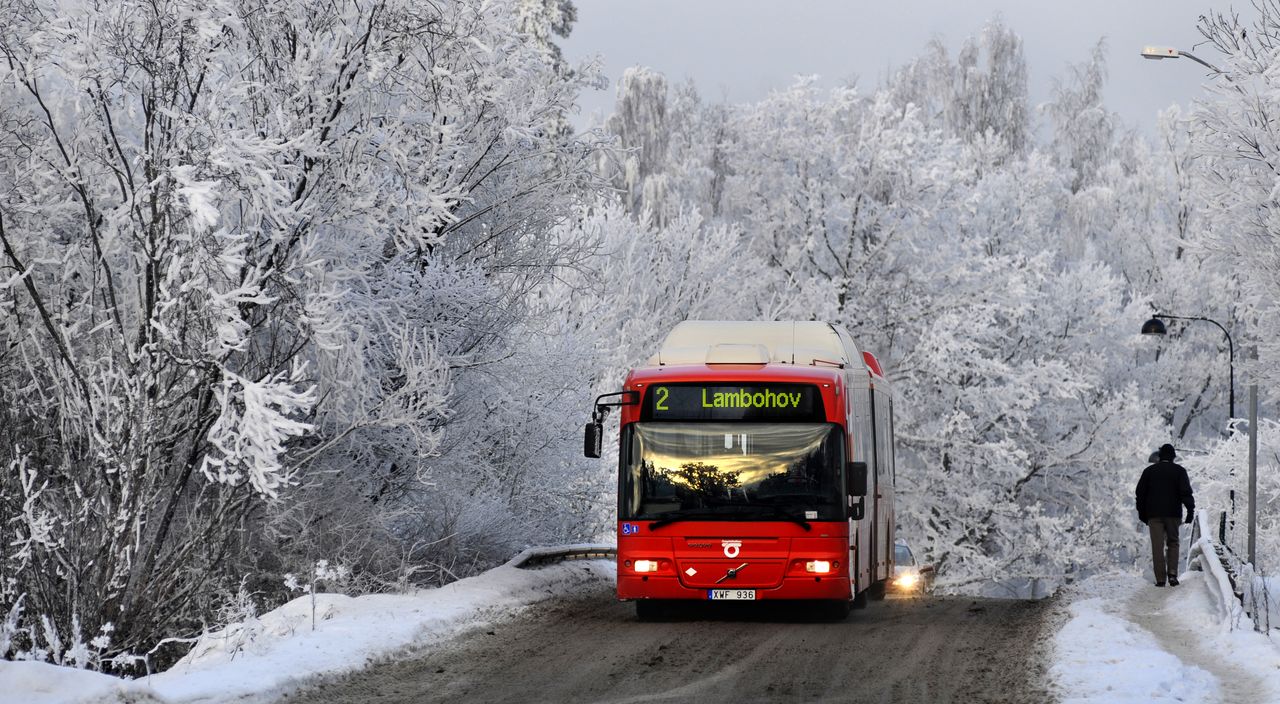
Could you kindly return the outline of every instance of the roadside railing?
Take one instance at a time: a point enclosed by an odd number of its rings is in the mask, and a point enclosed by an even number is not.
[[[1244,563],[1240,568],[1241,600],[1245,610],[1253,620],[1255,630],[1269,634],[1273,623],[1280,623],[1280,605],[1273,595],[1275,584],[1263,575],[1257,574],[1252,564]]]
[[[1254,565],[1250,563],[1231,547],[1231,541],[1227,539],[1229,524],[1223,511],[1219,523],[1219,540],[1214,544],[1220,560],[1232,583],[1236,597],[1240,600],[1244,612],[1252,619],[1254,630],[1269,634],[1273,623],[1280,623],[1280,607],[1272,593],[1277,591],[1276,579],[1258,571]]]
[[[597,544],[574,544],[570,545],[549,547],[535,547],[526,549],[507,562],[506,566],[524,569],[534,569],[547,565],[572,560],[605,559],[616,559],[616,549],[613,545]]]
[[[1274,584],[1234,551],[1227,540],[1227,528],[1226,511],[1220,513],[1215,537],[1209,511],[1197,510],[1196,519],[1193,523],[1187,569],[1205,570],[1209,573],[1208,582],[1218,604],[1219,616],[1234,629],[1238,626],[1243,617],[1248,616],[1254,630],[1269,634],[1273,623],[1280,623],[1280,605],[1272,594]]]

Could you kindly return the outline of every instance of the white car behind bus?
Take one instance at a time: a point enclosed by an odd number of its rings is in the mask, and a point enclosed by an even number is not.
[[[921,566],[910,549],[904,541],[899,540],[895,544],[895,562],[893,578],[890,584],[889,592],[912,595],[929,593],[932,589],[934,569],[931,565]]]

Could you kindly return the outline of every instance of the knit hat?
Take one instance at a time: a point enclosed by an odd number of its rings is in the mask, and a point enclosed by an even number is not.
[[[1175,452],[1175,448],[1170,444],[1165,444],[1160,447],[1158,451],[1160,459],[1166,461],[1170,461],[1174,459],[1176,455]]]

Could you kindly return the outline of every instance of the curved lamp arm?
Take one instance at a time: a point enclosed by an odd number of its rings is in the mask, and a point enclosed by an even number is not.
[[[1229,370],[1230,374],[1229,397],[1229,409],[1231,418],[1235,418],[1234,368],[1234,345],[1233,340],[1227,329],[1221,324],[1214,320],[1205,317],[1185,316],[1180,316],[1165,314],[1153,314],[1152,318],[1187,320],[1208,322],[1218,327],[1223,333],[1228,343],[1229,349]]]

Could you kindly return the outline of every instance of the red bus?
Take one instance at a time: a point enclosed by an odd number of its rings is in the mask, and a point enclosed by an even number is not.
[[[635,602],[639,619],[656,618],[666,603],[678,600],[726,601],[809,600],[837,620],[883,594],[894,569],[894,450],[892,390],[876,357],[859,349],[844,329],[822,322],[689,322],[674,327],[649,365],[630,372],[621,392],[600,396],[586,433],[585,454],[600,457],[603,417],[610,407],[620,408],[617,598]]]

